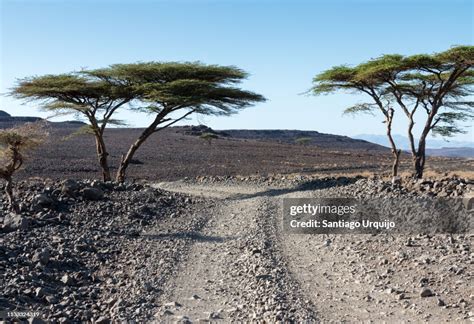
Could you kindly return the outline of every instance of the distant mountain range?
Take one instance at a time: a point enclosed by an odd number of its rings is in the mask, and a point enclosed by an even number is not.
[[[431,149],[447,148],[451,148],[468,147],[474,148],[474,141],[469,142],[467,141],[448,141],[441,139],[435,139],[431,138],[427,140],[427,147]],[[365,140],[374,143],[388,147],[390,146],[389,142],[386,135],[361,134],[361,135],[352,136],[353,138]],[[403,150],[409,150],[409,141],[408,137],[401,135],[392,135],[397,145]]]
[[[283,129],[271,130],[232,129],[230,130],[215,130],[203,125],[197,126],[180,126],[174,128],[179,132],[188,135],[198,136],[204,133],[213,133],[221,137],[272,142],[288,144],[297,144],[299,139],[305,139],[305,145],[313,145],[318,147],[339,150],[351,149],[352,150],[369,150],[384,151],[388,148],[364,140],[351,138],[346,136],[322,133],[315,131],[287,130]]]
[[[389,145],[387,138],[383,135],[378,135],[364,134],[351,137],[339,135],[321,133],[316,131],[286,130],[248,130],[244,129],[222,130],[214,130],[203,125],[197,126],[180,126],[174,127],[178,132],[190,135],[199,135],[203,133],[214,133],[222,137],[228,137],[240,139],[267,141],[289,144],[294,144],[303,138],[306,145],[312,145],[324,148],[339,150],[349,150],[382,151],[386,150]],[[449,142],[442,140],[430,139],[428,143],[427,155],[436,156],[461,157],[474,158],[474,142],[467,142],[453,141]],[[4,111],[0,110],[0,129],[12,127],[27,122],[34,122],[43,119],[38,117],[12,116]],[[50,122],[52,126],[63,128],[79,127],[85,123],[78,121],[65,121],[63,122]],[[395,135],[394,139],[402,150],[409,150],[409,143],[408,138],[400,135]]]
[[[468,147],[459,147],[457,148],[449,148],[427,149],[426,151],[427,155],[434,156],[456,157],[470,158],[474,158],[474,148]]]
[[[186,126],[176,127],[177,131],[185,134],[198,136],[203,133],[213,133],[219,136],[253,140],[270,141],[282,143],[293,144],[299,139],[304,138],[307,144],[325,148],[337,149],[376,150],[380,151],[387,150],[389,144],[386,136],[380,135],[361,135],[352,137],[330,134],[326,134],[315,131],[287,130],[247,130],[243,129],[225,130],[214,130],[201,124],[200,126]],[[427,154],[433,156],[440,156],[470,158],[474,158],[474,144],[470,142],[463,142],[457,141],[449,142],[434,139],[429,141],[428,145]],[[400,135],[394,135],[395,139],[402,150],[409,150],[409,139]],[[447,144],[453,145],[455,147],[447,147]]]
[[[427,154],[433,156],[461,157],[468,158],[474,158],[474,141],[469,142],[467,141],[448,141],[441,139],[435,139],[431,138],[427,140]],[[360,134],[352,137],[354,138],[361,139],[384,146],[389,147],[390,145],[386,135]],[[409,150],[409,138],[401,135],[394,135],[393,137],[397,145],[401,150]]]

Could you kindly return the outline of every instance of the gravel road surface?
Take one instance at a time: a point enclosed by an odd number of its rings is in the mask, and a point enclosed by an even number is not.
[[[304,191],[290,188],[271,188],[246,184],[199,184],[180,181],[156,184],[158,188],[217,200],[214,209],[209,210],[209,221],[190,250],[187,259],[176,268],[176,275],[164,289],[160,309],[155,316],[161,321],[202,322],[252,320],[260,322],[292,321],[301,322],[358,322],[362,321],[415,322],[469,322],[473,315],[471,309],[474,296],[472,289],[472,235],[438,235],[434,236],[340,235],[336,236],[288,234],[281,231],[281,199],[285,197],[334,197],[352,194],[357,184]]]

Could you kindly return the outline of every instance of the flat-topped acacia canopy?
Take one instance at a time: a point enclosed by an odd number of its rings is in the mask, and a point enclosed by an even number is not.
[[[397,105],[408,118],[408,135],[415,168],[415,177],[422,178],[424,166],[426,138],[430,132],[444,136],[452,136],[465,131],[459,126],[457,122],[472,120],[474,104],[470,99],[473,93],[474,77],[473,65],[474,61],[474,46],[457,46],[443,52],[432,54],[422,54],[406,56],[396,54],[383,56],[369,60],[353,67],[342,65],[331,68],[319,74],[314,77],[311,92],[316,95],[331,93],[337,91],[363,92],[370,96],[374,102],[357,104],[345,110],[350,113],[381,111],[384,116],[387,127],[387,135],[391,144],[395,159],[394,166],[394,176],[396,172],[398,158],[396,145],[391,136],[391,124],[394,112],[393,106]],[[426,113],[425,122],[417,147],[415,146],[413,132],[414,116],[420,106]]]
[[[53,112],[55,115],[73,113],[80,116],[88,122],[90,130],[96,139],[96,146],[99,163],[102,169],[103,177],[106,181],[111,179],[107,158],[108,154],[103,136],[106,127],[110,124],[122,124],[124,122],[113,118],[114,113],[119,109],[125,108],[155,114],[154,119],[124,157],[119,168],[117,179],[123,182],[126,168],[134,152],[148,136],[162,128],[169,126],[191,114],[220,115],[231,115],[257,102],[265,101],[264,97],[256,93],[240,89],[237,85],[249,75],[245,71],[233,66],[208,65],[198,62],[144,62],[128,64],[115,64],[105,68],[84,70],[65,74],[38,76],[21,79],[11,92],[16,98],[39,101],[43,109]],[[180,117],[173,119],[169,116],[174,115],[179,111],[184,111]]]

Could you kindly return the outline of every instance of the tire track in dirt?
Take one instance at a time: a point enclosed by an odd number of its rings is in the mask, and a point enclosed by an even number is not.
[[[303,299],[298,285],[288,272],[284,259],[279,252],[274,227],[275,207],[270,198],[261,195],[261,190],[254,187],[232,186],[213,186],[191,185],[180,182],[157,184],[163,189],[218,199],[217,207],[210,211],[209,221],[204,229],[195,235],[195,241],[189,252],[186,261],[177,266],[175,278],[165,286],[161,306],[157,311],[156,319],[161,322],[201,322],[212,321],[233,322],[237,321],[276,322],[280,321],[291,322],[315,322],[314,306]]]

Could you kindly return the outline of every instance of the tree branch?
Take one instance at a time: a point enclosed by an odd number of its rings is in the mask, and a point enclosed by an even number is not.
[[[184,119],[191,114],[195,112],[195,110],[191,110],[179,118],[174,120],[166,125],[155,129],[153,132],[157,132],[174,124]],[[159,123],[161,123],[165,121],[164,119],[163,121]],[[167,119],[170,120],[172,119]]]

